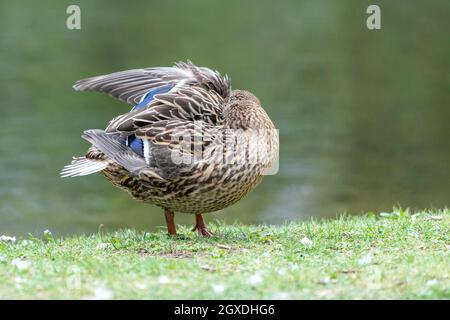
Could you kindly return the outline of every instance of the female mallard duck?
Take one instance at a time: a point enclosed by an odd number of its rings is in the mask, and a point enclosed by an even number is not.
[[[131,194],[135,199],[154,204],[164,209],[168,233],[175,236],[174,211],[196,214],[195,228],[201,236],[213,235],[206,227],[201,214],[219,210],[229,206],[241,199],[261,181],[264,174],[275,162],[278,152],[278,135],[272,122],[253,93],[241,90],[232,90],[229,79],[208,68],[196,66],[189,61],[176,63],[175,67],[160,67],[129,70],[80,80],[74,85],[76,91],[102,91],[134,106],[131,111],[113,119],[105,130],[88,130],[81,136],[92,144],[85,156],[74,158],[71,164],[65,166],[61,173],[63,177],[88,175],[99,171],[115,185]]]

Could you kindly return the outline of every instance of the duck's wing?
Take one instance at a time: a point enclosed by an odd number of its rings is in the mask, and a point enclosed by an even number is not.
[[[86,168],[91,168],[87,174],[93,173],[105,169],[109,161],[115,162],[123,167],[130,173],[136,175],[140,175],[144,171],[147,177],[159,180],[165,180],[161,175],[165,172],[156,167],[150,167],[145,158],[132,151],[133,150],[124,144],[123,137],[118,133],[109,134],[101,130],[95,129],[91,129],[85,131],[82,137],[93,145],[92,150],[103,159],[100,163],[106,163],[106,166],[97,170],[95,166],[97,159],[88,153],[85,157],[76,158],[70,165],[66,166],[62,173],[63,176],[72,176],[85,175]]]
[[[91,143],[103,159],[101,163],[111,161],[120,165],[132,174],[150,182],[156,179],[157,181],[172,180],[185,174],[192,175],[192,168],[201,164],[208,165],[213,160],[221,160],[213,158],[221,154],[221,131],[215,127],[200,121],[196,122],[176,120],[158,122],[150,126],[141,128],[135,132],[136,137],[142,141],[145,146],[143,155],[136,154],[132,149],[125,145],[123,136],[119,133],[107,133],[102,130],[88,130],[81,136]],[[87,156],[82,158],[77,158],[61,172],[63,176],[75,176],[88,174],[105,169],[105,167],[97,168],[99,162],[91,157]]]
[[[150,94],[149,105],[153,99],[153,96],[159,93],[168,91],[175,92],[178,88],[186,86],[193,86],[202,88],[209,91],[213,91],[223,98],[227,98],[231,91],[230,82],[228,76],[221,76],[219,72],[210,69],[205,67],[197,67],[191,61],[176,63],[174,67],[156,67],[128,70],[84,79],[77,81],[73,87],[78,91],[97,91],[105,93],[134,106],[138,105],[145,101]]]
[[[196,155],[197,150],[210,150],[211,138],[204,139],[214,131],[222,129],[222,108],[231,91],[229,79],[210,69],[196,66],[189,62],[178,62],[174,67],[136,69],[78,81],[74,88],[78,90],[90,90],[103,92],[134,105],[139,104],[133,110],[112,120],[105,131],[87,131],[83,137],[94,145],[109,158],[135,174],[148,176],[146,172],[150,170],[150,178],[172,179],[189,170],[193,163],[179,162],[173,160],[174,155],[185,159]],[[180,136],[188,136],[192,137],[202,135],[201,139],[194,138],[187,144]],[[130,144],[131,139],[137,145],[140,152],[136,152]]]
[[[201,161],[204,153],[209,158],[213,155],[218,154],[212,146],[220,146],[220,139],[217,139],[223,130],[222,109],[225,99],[213,90],[209,90],[193,85],[181,87],[175,92],[156,95],[151,105],[147,108],[131,111],[112,120],[105,131],[109,134],[121,133],[122,136],[133,136],[141,143],[143,155],[149,166],[162,171],[161,176],[165,179],[173,179],[190,170],[195,162]]]
[[[157,168],[160,175],[166,179],[173,179],[185,173],[192,174],[191,169],[201,163],[205,164],[220,160],[215,158],[221,152],[223,144],[222,137],[223,131],[219,129],[215,126],[202,121],[174,120],[163,120],[144,127],[139,128],[135,132],[136,137],[148,145],[144,155],[149,162],[151,166]]]
[[[129,112],[115,118],[111,121],[106,129],[107,132],[132,132],[140,128],[149,126],[160,121],[175,120],[194,121],[201,121],[213,125],[221,126],[222,120],[222,110],[225,100],[215,91],[207,90],[203,88],[195,86],[183,86],[175,91],[156,95],[148,108],[140,109]]]

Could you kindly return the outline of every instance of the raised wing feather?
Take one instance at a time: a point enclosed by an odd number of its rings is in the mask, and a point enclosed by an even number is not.
[[[93,77],[80,80],[75,83],[74,89],[78,91],[97,91],[102,92],[133,105],[138,104],[149,91],[160,87],[169,86],[176,86],[180,87],[185,85],[201,87],[205,89],[214,91],[225,99],[230,93],[231,89],[229,80],[227,76],[223,77],[216,71],[203,67],[197,67],[189,61],[176,63],[174,67],[156,67],[128,70],[100,76]]]
[[[110,132],[122,131],[130,132],[142,127],[146,127],[159,121],[171,120],[202,121],[211,125],[221,125],[222,121],[222,108],[225,100],[215,91],[209,91],[200,87],[190,86],[185,86],[174,92],[156,95],[154,99],[150,104],[148,108],[141,109],[129,112],[112,120],[105,131]]]

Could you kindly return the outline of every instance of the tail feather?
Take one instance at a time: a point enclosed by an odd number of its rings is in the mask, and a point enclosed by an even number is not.
[[[137,154],[120,140],[120,136],[116,134],[108,134],[101,130],[96,130],[92,129],[90,130],[86,130],[82,136],[83,138],[91,143],[108,157],[108,158],[122,166],[130,172],[135,173],[147,167],[147,163],[143,157]]]
[[[88,159],[85,157],[77,157],[72,160],[71,164],[64,166],[60,173],[61,177],[70,177],[83,176],[95,173],[104,170],[108,165],[108,161],[101,161],[92,159]]]

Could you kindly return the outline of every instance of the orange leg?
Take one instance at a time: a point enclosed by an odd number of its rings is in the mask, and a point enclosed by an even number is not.
[[[164,210],[165,214],[165,217],[167,226],[168,234],[171,235],[176,235],[176,230],[174,222],[174,213],[171,211],[167,209]]]
[[[196,222],[196,224],[192,230],[193,231],[197,230],[199,235],[203,237],[210,237],[214,235],[213,233],[208,230],[207,229],[205,223],[203,219],[202,214],[195,214]]]

